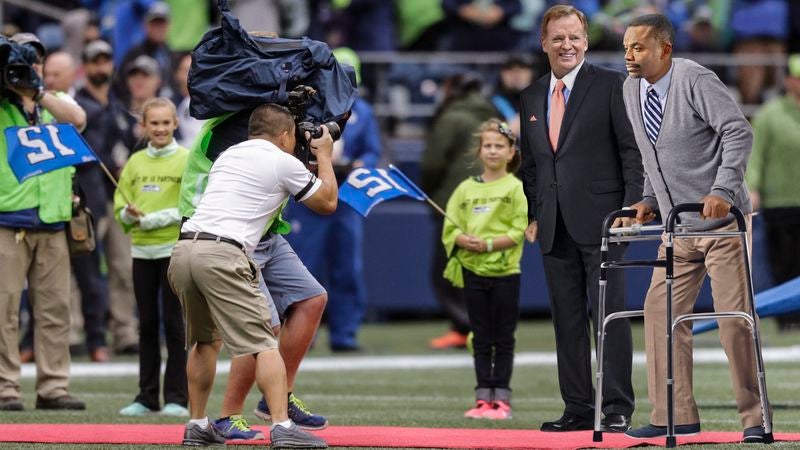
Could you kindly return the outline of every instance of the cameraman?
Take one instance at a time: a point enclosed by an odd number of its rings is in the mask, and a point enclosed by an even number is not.
[[[307,352],[316,333],[327,302],[327,293],[303,264],[283,235],[292,227],[280,217],[288,199],[280,205],[268,230],[261,239],[252,256],[261,271],[260,285],[271,311],[273,332],[279,339],[279,349],[286,367],[289,402],[289,418],[303,429],[315,430],[324,429],[328,425],[327,417],[311,413],[293,392],[294,382],[301,361]],[[253,110],[246,110],[207,121],[192,147],[186,170],[183,175],[179,211],[185,217],[191,217],[200,198],[211,165],[226,149],[247,139],[249,119]],[[250,428],[242,415],[244,402],[255,381],[255,362],[249,358],[236,358],[231,361],[230,373],[222,407],[216,425],[228,439],[255,440],[264,438],[261,432]],[[255,414],[262,419],[271,420],[271,412],[263,397],[257,405]]]
[[[84,410],[86,404],[68,394],[70,357],[69,348],[69,324],[70,310],[69,279],[70,267],[65,225],[72,215],[72,178],[75,168],[67,167],[29,178],[20,184],[9,167],[6,138],[0,136],[0,249],[0,268],[0,310],[6,312],[0,319],[0,411],[20,411],[24,408],[20,396],[20,363],[18,347],[18,322],[20,298],[27,278],[29,298],[36,319],[35,332],[37,409]],[[16,34],[11,41],[38,77],[31,76],[20,85],[4,84],[0,102],[0,128],[32,126],[50,122],[69,122],[81,130],[85,125],[86,116],[83,110],[64,94],[45,92],[41,85],[42,65],[45,49],[34,34]]]
[[[259,287],[260,278],[255,262],[251,259],[264,233],[276,219],[278,213],[290,195],[318,213],[330,214],[336,210],[338,189],[331,163],[332,138],[325,127],[321,137],[310,141],[310,148],[319,161],[319,178],[310,173],[294,155],[296,145],[295,126],[291,113],[284,107],[273,103],[256,107],[249,119],[248,140],[230,147],[221,154],[209,172],[207,186],[192,217],[184,223],[168,269],[169,280],[183,305],[187,331],[187,344],[190,349],[187,366],[191,419],[185,428],[184,445],[203,445],[224,443],[225,437],[214,423],[209,422],[205,408],[213,384],[214,372],[221,337],[234,360],[254,361],[256,383],[268,401],[272,423],[270,439],[273,448],[293,446],[319,448],[327,446],[323,441],[301,430],[288,416],[286,371],[276,337],[270,325],[271,314],[265,295]]]

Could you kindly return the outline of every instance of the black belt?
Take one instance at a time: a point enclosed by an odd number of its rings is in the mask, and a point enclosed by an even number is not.
[[[179,240],[206,240],[210,241],[223,242],[235,246],[245,252],[245,247],[241,244],[235,240],[230,238],[219,236],[210,233],[202,232],[181,232],[179,236]]]

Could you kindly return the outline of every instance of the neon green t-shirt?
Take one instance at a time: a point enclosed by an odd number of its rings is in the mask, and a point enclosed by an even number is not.
[[[127,233],[131,231],[132,245],[157,245],[174,243],[178,240],[180,216],[177,211],[182,175],[186,166],[189,153],[187,149],[178,146],[172,154],[158,157],[151,155],[147,149],[134,153],[123,168],[119,181],[119,186],[114,196],[114,205],[115,217],[120,220],[120,212],[127,204],[126,198],[146,215],[157,213],[163,216],[153,228],[149,229],[120,222]]]
[[[469,178],[461,183],[452,194],[447,204],[447,214],[468,234],[484,239],[507,236],[519,245],[508,249],[486,253],[470,252],[455,245],[456,237],[463,233],[449,220],[445,218],[442,241],[450,258],[443,276],[458,287],[463,287],[462,267],[478,275],[490,277],[505,276],[520,273],[520,263],[523,249],[521,245],[528,222],[527,213],[527,200],[524,194],[522,183],[514,175],[510,174],[502,178],[491,182],[483,182],[476,178]]]

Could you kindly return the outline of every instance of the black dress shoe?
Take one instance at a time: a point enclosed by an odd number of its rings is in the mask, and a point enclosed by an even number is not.
[[[608,414],[601,422],[601,431],[608,432],[623,433],[627,431],[631,428],[631,418],[622,414]]]
[[[544,422],[539,430],[546,432],[559,432],[583,430],[589,430],[593,429],[593,419],[579,416],[568,413],[564,413],[564,415],[558,420],[551,422]]]

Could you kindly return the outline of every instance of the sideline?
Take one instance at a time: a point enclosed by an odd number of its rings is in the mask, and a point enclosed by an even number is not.
[[[309,357],[304,359],[300,369],[304,372],[339,372],[349,370],[390,370],[403,369],[408,370],[466,368],[473,367],[472,357],[468,355],[449,355],[405,355],[385,356]],[[112,363],[72,363],[71,368],[71,377],[106,377],[137,376],[139,368],[137,362]],[[532,366],[556,366],[556,356],[554,352],[524,352],[515,354],[515,367]],[[768,348],[763,350],[765,363],[783,363],[800,361],[800,346]],[[694,349],[694,364],[717,364],[726,363],[727,359],[722,349]],[[22,364],[21,378],[35,378],[35,365],[32,363]],[[230,360],[222,360],[217,363],[217,374],[227,374],[229,370]],[[645,364],[645,352],[634,352],[633,363],[640,366]],[[164,369],[162,364],[162,374]]]

